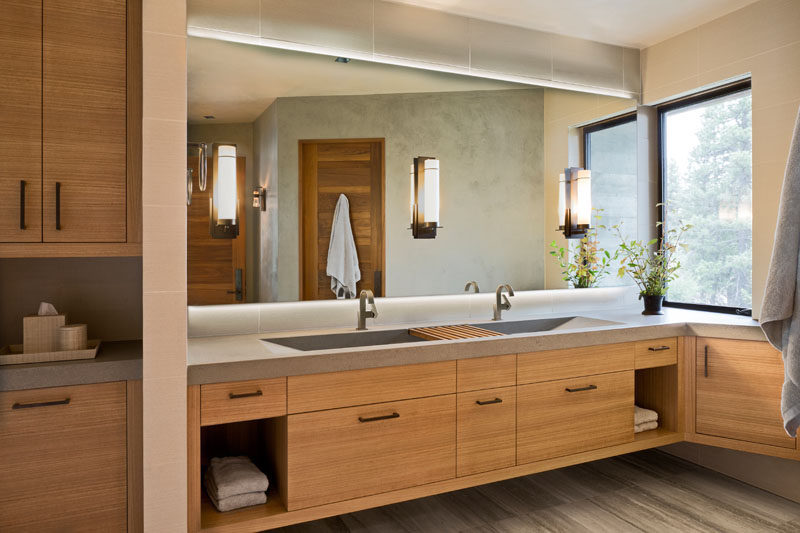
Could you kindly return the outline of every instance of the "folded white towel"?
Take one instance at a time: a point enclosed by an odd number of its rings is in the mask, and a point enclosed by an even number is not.
[[[639,407],[640,406],[635,406],[634,420],[634,424],[637,425],[648,422],[657,421],[658,419],[658,413],[652,410]]]
[[[639,433],[650,430],[656,429],[658,426],[658,421],[651,421],[635,425],[634,430],[635,433]]]
[[[256,467],[248,457],[244,456],[237,457],[212,458],[209,467],[206,472],[205,479],[206,490],[213,499],[220,501],[233,496],[256,492],[264,492],[268,489],[269,483],[267,476]]]
[[[338,299],[356,298],[356,284],[361,278],[356,247],[351,226],[349,212],[349,202],[345,194],[340,194],[335,210],[330,238],[327,261],[326,274],[331,277],[331,288]]]
[[[209,497],[214,505],[220,512],[224,512],[255,505],[260,505],[266,503],[267,497],[265,492],[253,492],[249,493],[241,494],[219,499],[215,499],[209,492]]]

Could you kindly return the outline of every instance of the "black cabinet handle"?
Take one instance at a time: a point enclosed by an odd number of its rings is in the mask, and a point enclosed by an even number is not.
[[[592,390],[596,390],[598,387],[595,385],[587,385],[589,386],[578,388],[567,388],[564,390],[571,393],[574,392],[578,392]]]
[[[704,377],[708,377],[708,345],[704,346]]]
[[[260,390],[256,390],[258,391],[243,393],[229,393],[229,399],[237,399],[251,397],[255,397],[262,396],[263,392]]]
[[[669,346],[659,346],[657,347],[649,347],[648,350],[650,351],[657,352],[667,350],[671,349],[670,348]]]
[[[56,230],[61,230],[61,183],[56,181],[55,186],[55,195],[56,203],[55,207],[56,225]]]
[[[371,417],[363,417],[359,416],[358,421],[362,423],[377,421],[384,420],[399,418],[401,416],[396,412],[391,413],[393,414]]]
[[[374,273],[373,291],[375,296],[382,296],[382,271],[376,270]]]
[[[477,405],[482,405],[480,406],[486,405],[502,403],[502,399],[500,398],[494,398],[496,399],[484,401],[478,400],[476,402]]]
[[[25,200],[26,180],[20,180],[20,230],[26,230],[25,215]]]
[[[29,403],[14,403],[11,408],[15,410],[19,409],[32,408],[52,406],[61,405],[66,405],[70,403],[70,398],[64,398],[66,399],[52,401]]]

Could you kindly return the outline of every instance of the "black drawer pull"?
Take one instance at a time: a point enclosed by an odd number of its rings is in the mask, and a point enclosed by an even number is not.
[[[19,226],[20,230],[26,230],[25,215],[25,200],[26,180],[20,180],[20,222]]]
[[[359,422],[363,423],[383,420],[394,419],[400,417],[399,413],[393,412],[392,414],[372,417],[363,417],[359,416],[358,418]]]
[[[16,410],[19,409],[32,408],[52,406],[61,405],[66,405],[70,403],[70,398],[64,398],[66,399],[52,401],[29,403],[13,403],[12,409]]]
[[[496,399],[484,401],[478,400],[476,402],[477,405],[486,405],[502,403],[502,399],[500,398],[494,398]]]
[[[709,374],[708,373],[708,345],[704,346],[704,377],[707,378]]]
[[[657,347],[649,347],[648,350],[651,351],[656,352],[668,350],[671,348],[668,346],[659,346]]]
[[[263,392],[260,390],[256,390],[258,391],[243,393],[229,393],[229,399],[237,399],[251,397],[255,397],[262,396]]]
[[[598,387],[595,385],[587,385],[589,386],[578,388],[566,388],[565,390],[570,393],[575,392],[587,391],[592,390],[596,390]]]
[[[55,208],[56,226],[56,230],[61,230],[61,183],[56,181],[55,186],[55,195],[56,203]]]

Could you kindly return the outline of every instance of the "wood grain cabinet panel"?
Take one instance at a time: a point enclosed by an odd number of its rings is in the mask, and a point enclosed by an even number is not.
[[[789,437],[783,429],[780,406],[784,373],[781,353],[765,342],[734,340],[698,337],[696,359],[696,433],[787,448],[796,448],[796,439]]]
[[[126,77],[127,43],[126,0],[48,0],[44,3],[43,20],[43,153],[43,236],[45,242],[126,242],[126,208],[127,98]]]
[[[3,2],[0,11],[0,242],[39,242],[42,238],[41,215],[41,109],[42,89],[41,68],[42,30],[41,26],[42,8],[41,0],[10,0]]]
[[[126,449],[126,382],[75,386],[0,393],[0,519],[0,531],[125,531],[127,526]]]
[[[454,478],[456,461],[456,394],[288,416],[288,487],[287,506],[289,511]]]
[[[516,384],[516,354],[463,359],[457,361],[457,392],[463,392],[477,390],[512,386]]]
[[[634,368],[634,343],[621,343],[556,350],[551,350],[519,354],[517,360],[517,384],[532,383],[627,370]]]
[[[650,368],[677,364],[677,337],[668,338],[640,341],[635,343],[635,369]]]
[[[634,370],[518,386],[517,397],[517,463],[522,464],[634,441]]]
[[[516,465],[516,386],[460,393],[457,398],[457,476],[463,476],[512,466]]]
[[[201,425],[203,426],[282,416],[286,414],[286,377],[263,380],[253,380],[225,383],[207,384],[201,386]]]

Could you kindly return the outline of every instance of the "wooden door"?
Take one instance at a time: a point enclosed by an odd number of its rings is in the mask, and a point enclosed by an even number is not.
[[[212,189],[210,175],[206,191],[200,191],[197,182],[199,157],[188,157],[188,168],[193,169],[194,185],[191,204],[187,209],[187,289],[189,305],[202,305],[243,303],[247,301],[246,272],[246,240],[245,191],[246,161],[244,157],[237,157],[237,188],[239,200],[239,235],[234,239],[215,239],[210,236],[210,206]],[[212,169],[212,160],[208,158],[208,169]]]
[[[41,172],[42,26],[42,0],[5,0],[0,9],[0,242],[40,242],[42,238],[41,215]],[[24,193],[24,208],[22,200]]]
[[[300,294],[302,300],[335,299],[330,287],[330,278],[326,273],[328,248],[336,204],[341,193],[349,199],[351,224],[358,256],[361,279],[356,285],[357,293],[364,289],[372,290],[375,296],[383,296],[385,283],[384,256],[384,139],[300,141],[300,227]]]
[[[795,449],[795,439],[788,437],[782,426],[780,403],[784,374],[781,354],[765,342],[733,340],[698,337],[696,359],[696,433]]]
[[[44,3],[43,22],[43,233],[45,242],[126,242],[126,232],[126,6],[126,0],[48,0]]]

